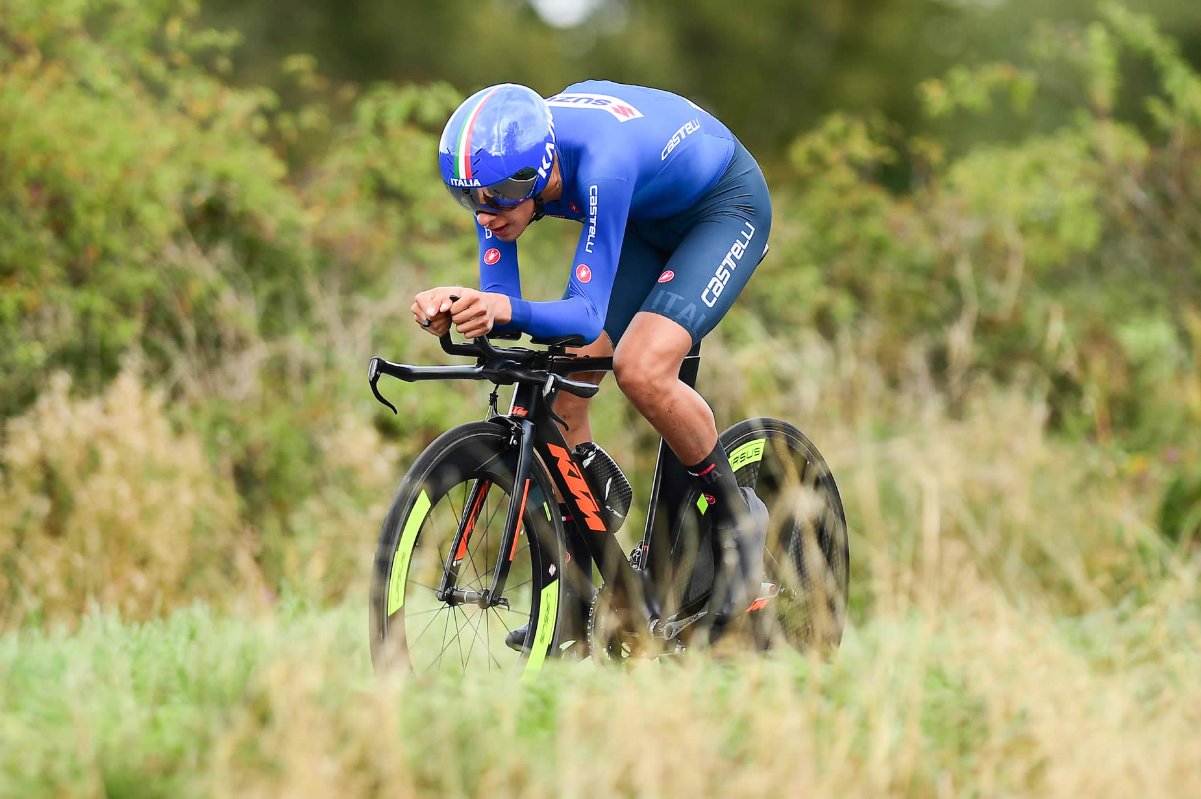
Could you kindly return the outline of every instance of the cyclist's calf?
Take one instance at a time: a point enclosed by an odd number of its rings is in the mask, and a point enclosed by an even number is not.
[[[573,448],[582,443],[593,440],[589,418],[590,399],[582,398],[562,391],[555,399],[554,411],[568,427],[562,431],[569,448]],[[600,372],[571,374],[569,378],[599,384],[605,373]]]
[[[571,448],[585,442],[593,440],[588,413],[590,400],[573,395],[567,392],[561,392],[554,402],[554,411],[569,427],[563,431],[564,438]],[[605,358],[613,356],[614,348],[607,334],[603,332],[596,340],[584,347],[568,349],[568,353],[584,357]],[[605,372],[573,373],[569,378],[599,384],[605,375]]]

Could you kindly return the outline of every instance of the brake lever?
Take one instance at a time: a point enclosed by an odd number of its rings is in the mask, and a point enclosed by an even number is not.
[[[382,404],[392,410],[393,414],[398,414],[397,408],[382,395],[376,386],[381,373],[380,368],[381,359],[378,357],[372,357],[369,363],[369,381],[371,389],[376,399]]]

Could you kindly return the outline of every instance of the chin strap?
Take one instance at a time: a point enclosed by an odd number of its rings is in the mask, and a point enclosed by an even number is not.
[[[543,218],[545,214],[544,202],[540,192],[533,197],[534,205],[534,213],[530,222],[535,222]]]

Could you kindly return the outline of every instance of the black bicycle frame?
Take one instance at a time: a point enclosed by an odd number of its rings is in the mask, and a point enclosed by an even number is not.
[[[612,359],[568,356],[562,343],[541,352],[496,349],[485,339],[477,339],[473,345],[455,344],[444,336],[442,349],[452,354],[481,356],[475,367],[453,366],[414,367],[372,358],[369,377],[378,400],[395,410],[375,389],[379,374],[388,374],[408,381],[454,379],[486,379],[516,386],[508,414],[493,415],[493,421],[509,426],[510,444],[517,452],[514,482],[501,543],[490,586],[485,592],[465,592],[455,587],[461,550],[475,523],[478,507],[490,487],[482,481],[474,485],[451,547],[437,594],[440,600],[488,606],[501,603],[513,551],[521,529],[521,514],[526,505],[535,453],[542,460],[571,516],[564,533],[582,543],[595,561],[606,584],[625,589],[634,606],[642,608],[647,625],[660,616],[663,603],[658,580],[669,564],[671,546],[663,545],[674,528],[689,486],[688,473],[665,442],[661,440],[648,505],[643,536],[631,562],[614,534],[607,531],[597,503],[553,415],[554,398],[565,389],[582,396],[594,395],[596,386],[570,379],[565,375],[612,371]],[[679,379],[694,387],[699,365],[699,342],[683,361]],[[522,370],[521,358],[539,363]]]

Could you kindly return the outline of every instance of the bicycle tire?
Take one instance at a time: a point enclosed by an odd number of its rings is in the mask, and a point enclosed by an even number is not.
[[[377,672],[402,664],[416,673],[447,671],[467,674],[476,670],[512,669],[525,675],[537,673],[546,658],[557,657],[562,586],[563,529],[557,517],[551,481],[537,458],[531,465],[531,479],[521,531],[511,550],[511,564],[503,595],[509,607],[454,604],[438,599],[435,592],[449,567],[451,545],[457,549],[457,587],[479,591],[490,587],[516,471],[517,450],[506,427],[491,421],[465,424],[447,431],[425,449],[402,479],[382,527],[374,563],[370,595],[371,657]],[[520,653],[506,647],[504,636],[525,623],[528,630]],[[468,531],[461,549],[455,542],[460,528]]]
[[[738,485],[752,487],[769,509],[769,526],[765,556],[765,580],[780,592],[745,617],[759,646],[768,649],[782,642],[799,650],[828,650],[838,647],[846,624],[850,558],[845,512],[833,475],[821,453],[797,427],[774,418],[752,418],[736,423],[719,436],[734,469]],[[705,501],[697,491],[688,495],[672,536],[672,563],[683,564],[674,571],[673,607],[695,607],[706,601],[713,583],[713,561],[705,529]]]

